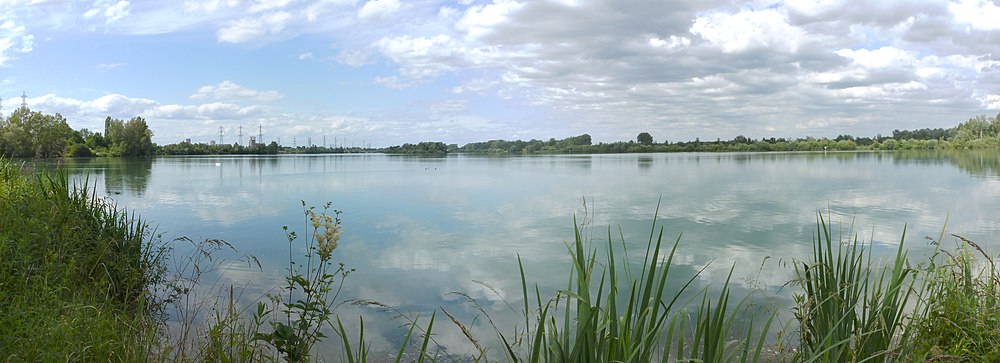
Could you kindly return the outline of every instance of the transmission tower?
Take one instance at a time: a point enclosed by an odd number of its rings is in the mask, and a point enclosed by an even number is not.
[[[326,135],[324,135],[323,138],[323,147],[326,148],[327,146]]]
[[[27,98],[26,94],[23,90],[22,92],[22,97],[21,95],[22,101],[21,108],[27,108],[26,98]]]
[[[238,143],[239,145],[243,145],[243,129],[241,124],[238,128]]]
[[[218,133],[219,141],[219,145],[222,145],[223,143],[223,136],[224,134],[223,127],[220,126],[219,129]]]
[[[313,146],[311,141],[311,137],[307,137],[307,147],[309,147]]]
[[[1,121],[3,117],[2,108],[2,102],[3,100],[1,96],[0,98],[0,119]]]
[[[257,140],[259,143],[263,143],[264,141],[262,137],[262,126],[263,125],[259,124],[258,129],[258,136]]]

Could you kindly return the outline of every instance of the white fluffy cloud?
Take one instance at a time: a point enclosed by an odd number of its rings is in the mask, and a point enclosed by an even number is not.
[[[954,15],[957,22],[967,25],[978,30],[1000,30],[1000,7],[994,2],[987,0],[961,0],[957,2],[952,2],[948,4],[948,8]]]
[[[403,76],[413,79],[423,79],[440,75],[444,72],[456,69],[465,63],[466,52],[462,44],[458,41],[446,35],[437,35],[430,37],[420,37],[404,36],[381,39],[375,44],[382,54],[401,66],[400,72]]]
[[[402,8],[402,4],[397,0],[368,0],[358,12],[358,18],[365,20],[379,20],[389,16],[394,13],[398,12]]]
[[[285,96],[276,91],[260,91],[247,88],[239,85],[232,81],[227,80],[214,85],[207,85],[199,87],[189,98],[193,100],[211,99],[220,100],[242,100],[265,101],[272,101],[281,99]]]
[[[789,25],[786,18],[780,11],[773,9],[768,9],[759,11],[742,10],[736,13],[714,12],[710,14],[696,18],[690,30],[694,34],[700,36],[713,45],[720,47],[723,52],[730,53],[743,51],[755,48],[765,48],[771,51],[782,52],[795,52],[806,37],[805,33],[802,29]]]

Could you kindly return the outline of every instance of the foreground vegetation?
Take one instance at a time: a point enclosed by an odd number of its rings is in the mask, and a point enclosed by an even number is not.
[[[998,361],[1000,350],[1000,275],[991,256],[975,242],[943,233],[933,242],[956,241],[958,247],[942,246],[930,257],[909,258],[902,237],[896,254],[883,264],[872,256],[872,247],[849,235],[836,235],[823,216],[818,216],[811,258],[794,263],[795,279],[787,284],[794,292],[795,303],[789,324],[779,324],[781,314],[748,298],[732,301],[730,279],[710,290],[688,291],[697,275],[680,277],[672,269],[675,252],[684,248],[681,238],[666,240],[664,227],[653,223],[640,266],[629,266],[629,245],[621,235],[586,236],[579,225],[567,249],[570,256],[566,288],[547,297],[521,269],[521,300],[512,304],[522,319],[512,328],[484,316],[495,336],[481,337],[443,309],[408,319],[404,339],[393,361],[443,361],[609,362],[614,361],[790,362],[893,361]],[[306,361],[315,359],[315,346],[334,339],[344,346],[341,361],[374,361],[363,331],[348,331],[334,308],[345,300],[338,293],[352,270],[331,258],[340,240],[340,213],[328,205],[319,209],[303,207],[307,228],[301,236],[286,227],[289,256],[286,284],[248,308],[241,306],[232,291],[198,308],[207,321],[198,325],[183,308],[164,308],[183,301],[197,280],[197,273],[177,280],[165,274],[166,252],[140,220],[79,187],[70,186],[64,174],[23,174],[18,165],[0,159],[0,302],[0,321],[6,329],[0,334],[0,361]],[[450,356],[433,341],[434,331],[459,328],[479,354],[466,357]],[[167,310],[186,325],[167,329]],[[212,255],[210,249],[199,249],[196,258]],[[210,246],[224,246],[225,242],[209,240]],[[449,319],[437,319],[439,311]]]
[[[145,242],[149,234],[144,222],[90,193],[87,188],[70,186],[65,175],[22,175],[16,164],[0,159],[0,302],[0,360],[34,362],[68,361],[144,360],[154,337],[147,335],[153,325],[158,309],[149,299],[148,288],[158,277],[158,256]]]

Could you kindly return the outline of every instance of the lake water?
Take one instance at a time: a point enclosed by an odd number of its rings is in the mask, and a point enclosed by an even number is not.
[[[789,289],[780,289],[792,276],[789,260],[809,256],[818,212],[830,213],[838,229],[853,229],[863,241],[874,241],[877,253],[892,254],[906,225],[906,243],[914,257],[928,251],[927,235],[937,238],[948,217],[948,233],[960,233],[981,244],[995,256],[1000,250],[1000,157],[996,151],[974,152],[563,155],[502,157],[459,155],[438,158],[370,154],[213,157],[160,157],[150,160],[95,159],[66,161],[76,178],[88,175],[92,186],[152,223],[165,238],[222,239],[261,261],[263,271],[252,269],[232,254],[222,264],[221,283],[246,287],[245,299],[260,296],[281,283],[289,252],[282,225],[304,235],[306,228],[300,200],[317,207],[329,201],[342,212],[344,237],[333,258],[356,270],[346,282],[341,298],[374,300],[424,317],[440,306],[476,329],[481,341],[495,340],[476,310],[453,291],[473,297],[502,325],[515,316],[508,307],[522,304],[517,258],[522,258],[528,279],[549,293],[566,285],[570,263],[564,242],[573,240],[574,215],[596,247],[605,242],[608,226],[621,233],[640,260],[658,202],[660,221],[670,242],[683,232],[675,263],[678,278],[709,265],[697,279],[694,289],[721,284],[732,265],[738,294],[754,287],[776,294],[776,304],[788,304]],[[375,350],[393,350],[403,330],[391,311],[344,304],[336,312],[350,325],[364,314],[367,334]],[[457,354],[474,349],[453,325],[440,318],[435,327],[438,341]]]

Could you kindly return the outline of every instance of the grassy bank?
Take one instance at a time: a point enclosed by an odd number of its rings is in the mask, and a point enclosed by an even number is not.
[[[135,216],[129,215],[88,192],[87,187],[70,187],[66,175],[22,175],[19,165],[0,159],[0,302],[0,327],[0,361],[68,361],[141,360],[147,356],[148,335],[143,334],[149,326],[154,308],[148,304],[147,287],[155,277],[155,257],[144,242],[147,233],[144,223]]]
[[[796,278],[787,284],[796,301],[791,311],[779,312],[749,298],[731,299],[730,275],[721,286],[695,291],[688,289],[698,276],[681,276],[672,270],[675,253],[686,248],[681,238],[666,239],[664,227],[654,221],[643,249],[633,252],[620,232],[588,237],[578,227],[567,245],[566,286],[550,296],[533,284],[513,255],[510,270],[521,275],[521,290],[517,300],[508,302],[520,317],[515,325],[497,324],[481,309],[490,336],[483,336],[442,308],[407,320],[404,342],[391,361],[646,362],[651,361],[749,362],[768,361],[809,362],[1000,361],[1000,276],[993,257],[973,241],[943,233],[933,242],[939,246],[933,256],[908,256],[903,235],[896,253],[884,261],[872,256],[872,246],[852,236],[835,234],[821,214],[817,219],[812,256],[792,264]],[[338,293],[352,270],[330,260],[341,236],[339,213],[328,205],[319,209],[303,207],[306,227],[301,235],[286,227],[289,256],[286,283],[244,307],[231,288],[217,300],[191,305],[205,319],[199,326],[183,318],[181,333],[169,330],[163,313],[164,304],[185,299],[166,299],[159,292],[175,298],[192,289],[196,276],[173,280],[165,275],[165,249],[155,246],[143,222],[57,173],[24,174],[16,163],[0,160],[0,331],[0,361],[315,361],[315,347],[337,341],[346,348],[331,360],[358,362],[387,360],[369,353],[364,330],[345,330],[343,323],[358,317],[337,317],[336,308],[344,300]],[[478,355],[454,357],[434,345],[434,331],[458,328]],[[211,249],[198,249],[198,256],[211,256]],[[630,265],[640,255],[642,265]]]

